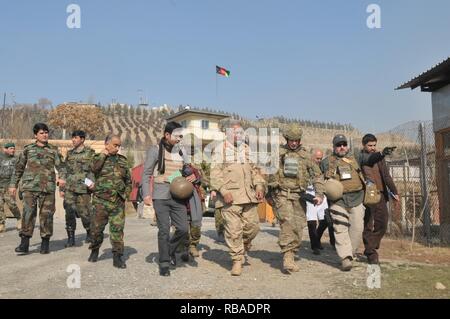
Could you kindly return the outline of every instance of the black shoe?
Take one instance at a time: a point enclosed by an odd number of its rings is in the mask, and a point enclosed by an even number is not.
[[[184,262],[189,262],[189,254],[188,252],[184,252],[181,256],[181,260]]]
[[[320,255],[321,254],[319,249],[313,249],[313,254],[316,255]]]
[[[113,258],[113,266],[120,269],[124,269],[126,268],[126,264],[124,260],[123,262],[122,255],[123,254],[118,253],[114,253]]]
[[[90,234],[90,231],[88,230],[86,230],[87,233],[86,234],[85,243],[91,243],[92,241]]]
[[[15,252],[25,254],[29,252],[29,242],[30,238],[28,237],[22,236],[20,245],[16,248],[15,247]]]
[[[318,248],[320,250],[324,250],[324,248],[320,242]]]
[[[379,261],[378,254],[374,253],[376,254],[372,254],[367,256],[367,260],[368,264],[379,264]]]
[[[65,243],[65,247],[71,247],[75,246],[75,231],[73,230],[67,230],[68,239],[66,245]]]
[[[41,254],[49,254],[50,250],[49,249],[49,242],[50,238],[42,238],[42,241],[40,251]]]
[[[160,275],[163,276],[170,276],[170,272],[169,267],[161,267],[160,270]]]
[[[88,259],[89,262],[97,262],[99,253],[99,249],[92,249],[91,253]]]
[[[177,265],[176,258],[175,254],[173,255],[171,255],[170,258],[170,267],[174,269],[174,267],[175,269]]]

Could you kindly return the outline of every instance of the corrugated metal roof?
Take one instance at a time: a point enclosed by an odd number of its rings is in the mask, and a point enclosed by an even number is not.
[[[396,90],[401,89],[409,88],[414,89],[420,86],[423,91],[428,91],[428,92],[436,90],[450,83],[450,57],[428,70],[416,77],[396,88]]]

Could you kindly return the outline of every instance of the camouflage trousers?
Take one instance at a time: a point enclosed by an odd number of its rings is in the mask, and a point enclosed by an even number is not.
[[[224,222],[225,234],[225,240],[229,250],[232,260],[242,260],[245,252],[244,247],[249,248],[253,239],[255,238],[259,231],[259,217],[257,209],[257,204],[249,203],[251,204],[228,205],[221,208],[221,210]]]
[[[191,221],[190,219],[190,215],[188,215],[188,239],[190,240],[186,240],[178,247],[178,251],[182,251],[187,249],[190,247],[197,247],[200,241],[201,237],[201,226],[194,226]]]
[[[92,201],[93,212],[90,229],[92,241],[89,248],[92,249],[98,249],[101,247],[104,237],[103,232],[107,223],[109,223],[109,235],[113,253],[118,253],[123,254],[124,247],[124,243],[123,239],[124,235],[125,217],[125,202],[121,199],[119,199],[115,202],[106,201],[97,197],[94,194]]]
[[[189,225],[188,232],[189,239],[190,240],[186,241],[186,246],[192,247],[196,247],[199,243],[201,238],[201,226],[195,226],[192,224],[190,215],[188,215],[188,221]]]
[[[91,194],[82,194],[66,191],[64,195],[64,206],[65,212],[66,229],[74,231],[76,230],[76,218],[81,218],[82,223],[87,232],[89,232],[91,220],[92,211],[91,198]]]
[[[50,238],[53,234],[53,218],[55,211],[55,193],[53,193],[23,191],[23,204],[22,227],[19,236],[32,237],[36,221],[37,213],[39,207],[39,212],[40,234],[41,238]]]
[[[306,204],[298,199],[289,199],[284,196],[278,196],[273,199],[275,203],[274,208],[278,220],[280,224],[280,231],[278,243],[281,249],[281,253],[293,250],[295,254],[299,249],[303,235],[303,230],[306,226]]]
[[[0,189],[0,224],[5,224],[6,220],[5,205],[6,204],[13,215],[16,219],[20,220],[21,216],[19,208],[17,206],[15,198],[11,197],[8,191],[8,189]]]
[[[219,234],[224,234],[225,229],[223,217],[221,211],[221,209],[215,209],[214,218],[215,216],[215,224],[216,232]]]

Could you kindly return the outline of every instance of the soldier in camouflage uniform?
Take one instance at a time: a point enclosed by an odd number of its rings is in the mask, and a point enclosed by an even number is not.
[[[11,212],[17,220],[17,229],[20,230],[20,220],[21,216],[14,197],[11,197],[8,191],[8,189],[11,177],[14,173],[15,165],[17,161],[17,157],[15,157],[15,143],[6,143],[4,146],[4,151],[0,155],[0,233],[5,231],[5,227],[6,217],[4,207],[6,202]]]
[[[91,168],[95,176],[95,183],[92,203],[93,209],[93,213],[91,225],[91,253],[88,261],[95,262],[98,260],[99,250],[103,240],[103,232],[106,225],[109,221],[110,233],[110,241],[112,246],[113,258],[113,266],[119,268],[126,268],[125,262],[122,258],[124,249],[124,243],[123,239],[124,235],[125,217],[125,203],[130,194],[132,185],[130,172],[126,157],[118,154],[121,144],[120,136],[110,135],[105,139],[105,148],[101,153],[94,156],[91,166]]]
[[[278,172],[269,177],[269,185],[271,197],[273,201],[274,210],[280,223],[279,245],[283,254],[283,270],[288,273],[299,271],[299,266],[294,262],[294,257],[298,250],[302,241],[303,230],[306,225],[306,202],[301,198],[301,194],[305,192],[309,184],[312,183],[316,191],[316,195],[313,199],[316,205],[320,205],[323,200],[324,185],[322,175],[319,167],[311,160],[310,156],[301,145],[302,131],[300,127],[296,126],[290,126],[284,134],[287,144],[280,147],[280,160]]]
[[[84,131],[78,130],[72,133],[72,141],[74,148],[68,151],[65,161],[65,167],[67,178],[65,187],[60,189],[60,193],[64,200],[64,207],[66,212],[65,216],[66,222],[66,228],[68,240],[65,247],[70,247],[75,246],[76,217],[81,218],[83,226],[86,230],[86,242],[90,242],[90,228],[92,207],[91,204],[91,192],[93,184],[88,187],[86,178],[93,182],[94,177],[90,167],[95,151],[91,148],[84,145],[86,135]]]
[[[21,241],[20,245],[16,248],[16,252],[21,253],[27,253],[29,248],[29,240],[32,236],[36,220],[38,206],[39,208],[40,232],[42,242],[40,250],[41,254],[49,254],[49,240],[53,233],[53,216],[55,212],[55,191],[57,182],[56,178],[55,167],[58,171],[59,177],[59,185],[64,188],[65,180],[65,175],[62,158],[57,147],[48,143],[49,130],[46,124],[42,123],[38,123],[33,126],[33,131],[35,135],[36,142],[25,146],[23,151],[19,158],[15,168],[15,172],[10,181],[10,192],[12,196],[15,196],[19,182],[22,178],[23,205],[22,227],[20,233]]]

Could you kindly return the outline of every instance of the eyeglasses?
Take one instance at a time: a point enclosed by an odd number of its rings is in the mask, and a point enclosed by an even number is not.
[[[345,142],[341,143],[339,143],[335,145],[335,146],[339,148],[340,147],[347,147],[348,144]]]

